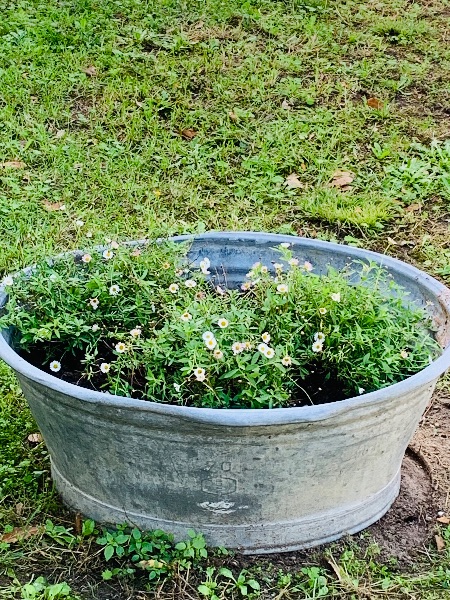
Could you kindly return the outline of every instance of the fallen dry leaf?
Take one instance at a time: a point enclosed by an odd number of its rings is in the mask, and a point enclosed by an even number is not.
[[[291,109],[291,105],[285,100],[284,99],[281,105],[281,108],[286,110],[290,110]]]
[[[82,516],[81,513],[76,513],[75,517],[74,526],[74,530],[76,534],[77,535],[81,535],[83,526]]]
[[[415,203],[417,204],[412,204],[405,208],[406,213],[407,212],[411,212],[416,211],[421,209],[421,204]]]
[[[61,139],[65,134],[65,130],[61,129],[56,132],[55,137],[57,139]]]
[[[446,516],[441,516],[436,519],[437,521],[438,522],[442,524],[450,524],[450,517]]]
[[[438,552],[442,552],[445,548],[445,544],[444,540],[441,536],[437,535],[435,535],[435,539],[436,545]]]
[[[87,75],[91,77],[95,76],[97,73],[96,67],[92,65],[90,65],[90,66],[82,70]]]
[[[42,435],[38,432],[37,432],[29,435],[28,434],[28,438],[27,438],[30,443],[35,443],[35,444],[39,443],[43,441]]]
[[[20,502],[15,505],[15,511],[16,515],[20,517],[21,516],[23,512],[24,504]]]
[[[181,131],[182,138],[183,137],[188,140],[193,140],[191,139],[195,138],[198,134],[199,133],[191,128],[186,128]]]
[[[285,185],[290,188],[294,189],[299,188],[304,188],[305,186],[304,184],[299,181],[297,173],[292,173],[286,178],[285,183]]]
[[[0,162],[0,167],[5,168],[19,169],[23,169],[27,166],[25,162],[15,160],[13,161],[9,161],[1,163]]]
[[[397,245],[397,242],[393,239],[390,237],[388,237],[387,240],[389,244],[393,245]]]
[[[334,187],[343,188],[350,189],[346,187],[353,182],[354,178],[354,174],[350,172],[337,170],[333,173],[332,180],[330,186]]]
[[[3,534],[0,538],[0,542],[11,544],[27,539],[39,533],[41,528],[34,526],[32,527],[18,527],[14,528],[11,532]]]
[[[63,204],[59,202],[52,203],[47,200],[42,200],[42,204],[45,209],[50,212],[62,210]]]
[[[235,112],[231,111],[228,114],[229,118],[233,121],[236,122],[238,120],[238,116]]]
[[[376,109],[380,109],[383,108],[383,102],[377,98],[373,97],[374,98],[369,98],[367,101],[367,105],[372,108]]]

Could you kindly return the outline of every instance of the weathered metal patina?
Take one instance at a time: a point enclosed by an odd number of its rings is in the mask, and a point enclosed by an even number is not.
[[[10,347],[7,332],[0,336],[0,356],[14,369],[49,450],[55,484],[68,505],[100,522],[113,523],[128,522],[144,529],[162,528],[182,538],[190,527],[204,533],[210,544],[239,548],[248,553],[286,551],[316,545],[362,529],[383,516],[399,493],[401,459],[434,389],[437,378],[450,366],[449,330],[450,292],[442,284],[415,268],[394,259],[357,248],[289,236],[233,232],[196,235],[189,254],[196,260],[209,256],[212,271],[226,271],[228,283],[238,284],[254,262],[276,260],[275,246],[283,242],[291,243],[296,257],[312,262],[316,273],[326,272],[329,265],[339,269],[354,261],[381,263],[410,294],[410,299],[429,310],[437,329],[437,338],[445,348],[441,356],[421,372],[401,382],[372,393],[326,405],[275,409],[205,409],[160,404],[94,392],[65,382],[30,365]],[[3,291],[0,304],[7,299]]]

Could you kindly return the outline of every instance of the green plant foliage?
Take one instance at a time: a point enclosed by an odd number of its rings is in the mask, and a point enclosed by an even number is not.
[[[69,255],[37,265],[32,272],[5,278],[4,283],[10,293],[5,315],[0,322],[2,326],[15,326],[18,344],[25,350],[37,350],[47,356],[44,367],[55,373],[73,369],[88,383],[115,394],[147,398],[155,401],[213,407],[273,407],[312,401],[302,382],[316,369],[325,380],[335,377],[346,395],[371,391],[401,380],[425,367],[438,353],[438,345],[429,334],[423,310],[408,307],[404,292],[376,265],[356,265],[339,274],[331,269],[327,275],[315,275],[311,263],[300,264],[289,247],[278,248],[280,262],[268,265],[255,264],[239,290],[226,290],[226,273],[211,274],[209,258],[192,263],[187,259],[186,247],[163,243],[134,248],[113,243],[111,248],[73,256]],[[351,284],[359,268],[362,286]]]
[[[60,600],[64,599],[69,600],[76,600],[76,597],[72,594],[71,587],[65,582],[54,584],[49,584],[44,577],[38,577],[33,581],[24,585],[20,590],[20,598],[23,600]]]
[[[149,581],[157,582],[164,577],[171,576],[179,570],[183,571],[199,565],[208,555],[205,541],[203,536],[191,530],[188,531],[188,538],[184,541],[175,543],[172,535],[167,534],[160,530],[142,532],[136,528],[131,529],[125,525],[118,525],[115,530],[103,529],[102,535],[97,538],[97,543],[103,547],[103,554],[106,561],[117,561],[121,565],[103,571],[103,579],[108,580],[116,576],[122,577],[133,575],[137,569],[147,571]]]

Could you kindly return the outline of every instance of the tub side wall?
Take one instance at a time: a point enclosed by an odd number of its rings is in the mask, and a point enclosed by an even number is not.
[[[98,521],[127,521],[145,528],[159,527],[182,537],[191,526],[205,533],[210,543],[266,552],[278,546],[281,530],[285,530],[283,545],[284,549],[324,542],[325,535],[338,536],[380,516],[380,511],[387,510],[398,492],[399,472],[405,449],[431,396],[434,384],[385,404],[353,409],[322,421],[276,425],[231,427],[190,421],[150,412],[86,403],[21,377],[20,382],[50,452],[56,483],[68,503]]]

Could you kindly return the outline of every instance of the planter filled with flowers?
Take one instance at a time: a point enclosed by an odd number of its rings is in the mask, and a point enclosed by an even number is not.
[[[64,255],[3,279],[0,356],[14,368],[49,449],[55,483],[66,502],[89,517],[108,523],[128,522],[145,529],[164,529],[182,538],[191,527],[204,533],[210,543],[258,553],[312,546],[364,528],[384,515],[399,492],[401,459],[440,376],[450,365],[449,333],[450,291],[434,279],[400,261],[359,249],[290,236],[250,233],[209,233],[194,238],[180,237],[156,243],[121,245]]]

